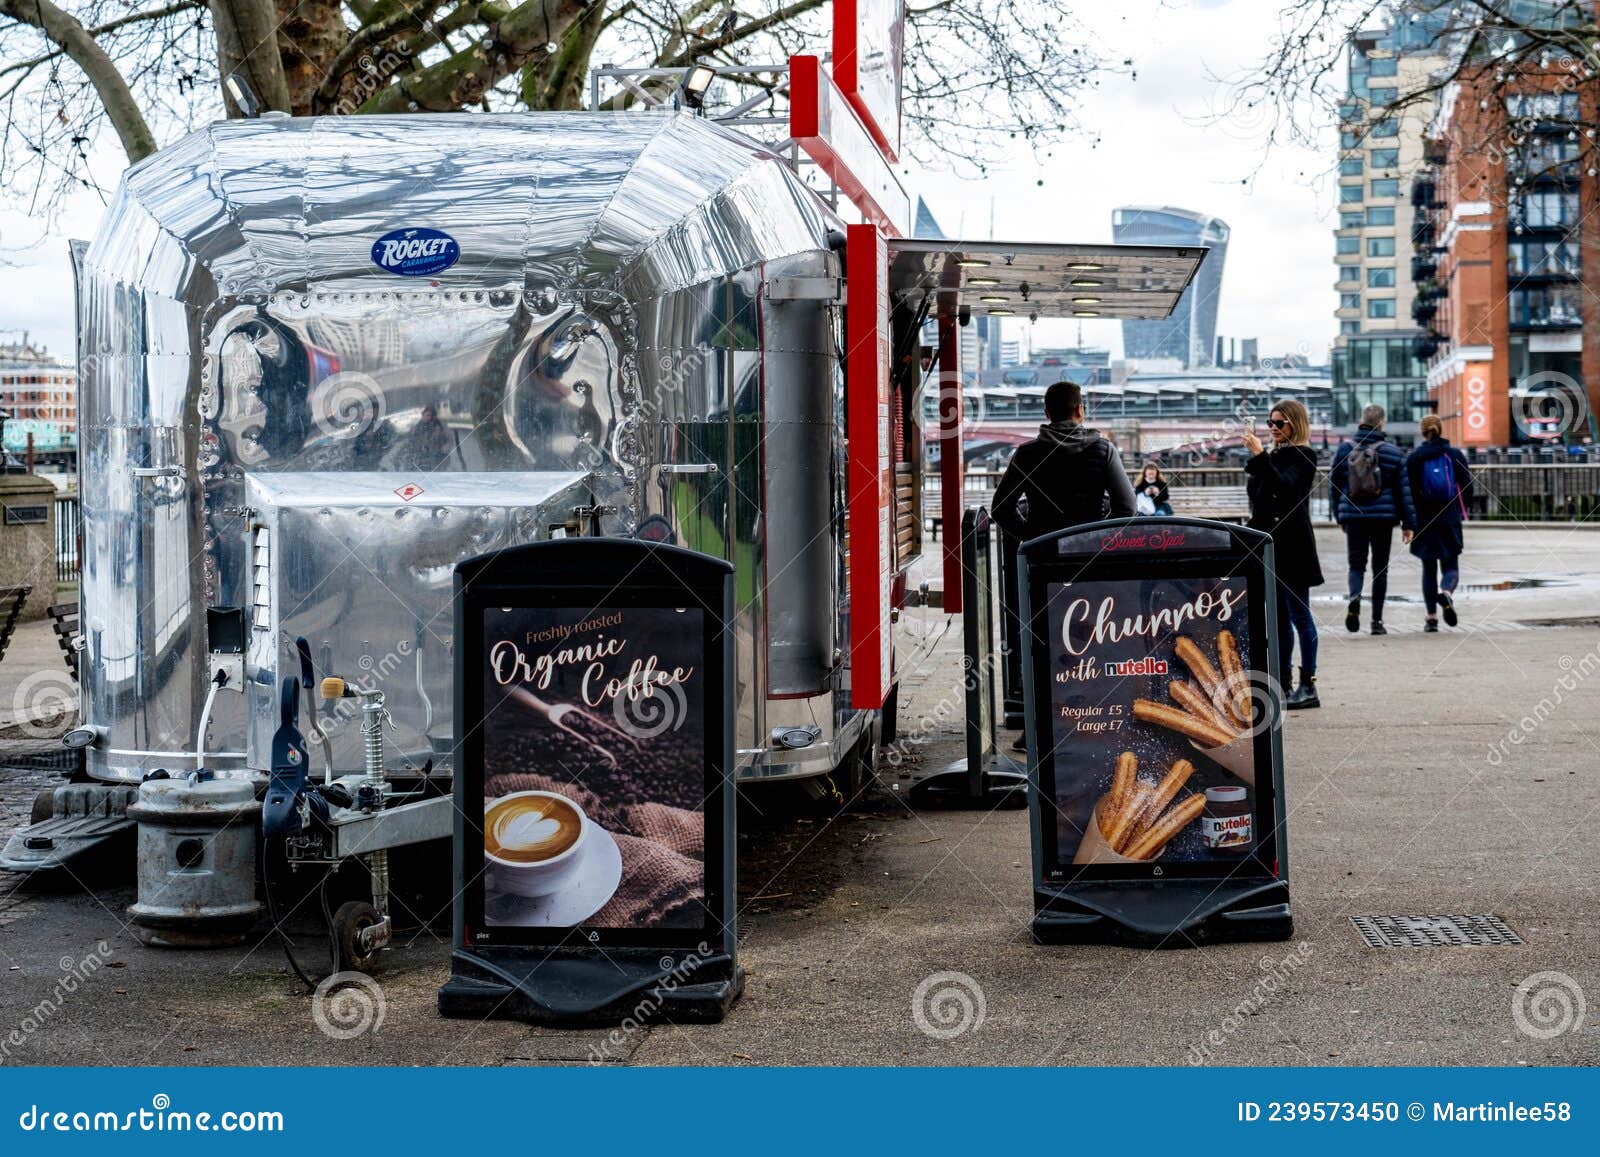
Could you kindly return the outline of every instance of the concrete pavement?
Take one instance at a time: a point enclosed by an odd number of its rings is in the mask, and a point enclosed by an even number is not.
[[[1288,716],[1285,732],[1294,941],[1174,951],[1032,945],[1027,813],[910,813],[898,792],[960,754],[959,680],[959,627],[932,610],[906,613],[902,723],[910,756],[858,810],[831,822],[766,819],[743,835],[740,867],[748,993],[723,1025],[608,1035],[440,1020],[432,1010],[447,951],[437,932],[407,935],[381,972],[382,1027],[346,1041],[325,1034],[271,942],[240,950],[176,954],[139,947],[121,927],[128,886],[43,895],[0,884],[0,1062],[36,1064],[551,1064],[603,1059],[632,1064],[1563,1064],[1600,1064],[1600,844],[1593,836],[1600,819],[1600,536],[1582,529],[1470,527],[1460,630],[1421,635],[1419,603],[1395,600],[1386,639],[1343,632],[1342,552],[1332,531],[1320,534],[1329,584],[1315,604],[1323,632],[1320,710]],[[1362,945],[1351,915],[1496,913],[1527,942],[1516,947],[1377,950]],[[1541,1037],[1563,993],[1591,1007],[1582,1029]],[[1416,567],[1397,541],[1391,596],[1416,596]],[[71,994],[53,1000],[62,976],[89,955],[104,959]],[[1522,1028],[1514,1008],[1519,983],[1540,973],[1561,973],[1523,1003]],[[30,1025],[21,1045],[4,1049],[7,1032]]]

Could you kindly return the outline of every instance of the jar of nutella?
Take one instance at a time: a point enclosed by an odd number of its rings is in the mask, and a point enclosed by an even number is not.
[[[1202,838],[1206,849],[1218,855],[1242,855],[1248,852],[1253,842],[1253,809],[1245,787],[1214,787],[1206,790],[1204,810],[1201,819]]]

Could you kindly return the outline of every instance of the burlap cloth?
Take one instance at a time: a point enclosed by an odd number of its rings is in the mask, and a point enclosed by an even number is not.
[[[535,774],[503,774],[490,777],[485,786],[485,798],[490,800],[519,791],[546,791],[564,796],[584,811],[590,820],[610,830],[620,850],[623,868],[621,885],[606,906],[584,923],[595,927],[657,926],[687,908],[697,912],[693,923],[698,924],[698,906],[704,902],[704,816],[698,813],[653,802],[628,804],[608,812],[597,795],[582,787]]]

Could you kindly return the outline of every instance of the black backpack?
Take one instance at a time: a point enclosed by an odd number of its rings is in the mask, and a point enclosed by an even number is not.
[[[1345,489],[1347,496],[1357,504],[1371,503],[1379,498],[1383,490],[1380,451],[1380,443],[1371,442],[1354,448],[1347,459],[1347,483]]]

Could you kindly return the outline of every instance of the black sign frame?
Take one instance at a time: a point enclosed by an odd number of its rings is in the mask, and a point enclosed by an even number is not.
[[[1019,606],[1024,644],[1022,650],[1025,732],[1028,742],[1035,905],[1034,936],[1040,943],[1097,942],[1171,945],[1227,939],[1284,939],[1291,935],[1281,733],[1282,703],[1273,704],[1270,724],[1255,734],[1252,747],[1259,815],[1271,817],[1252,852],[1223,872],[1217,863],[1064,864],[1057,844],[1055,746],[1051,717],[1049,591],[1054,584],[1152,578],[1244,577],[1247,585],[1249,669],[1269,671],[1271,688],[1280,687],[1272,542],[1269,535],[1234,524],[1174,517],[1143,517],[1095,522],[1031,540],[1019,548]]]
[[[455,569],[455,774],[454,901],[452,975],[438,996],[443,1015],[512,1018],[547,1024],[614,1024],[630,1018],[701,1022],[720,1020],[743,989],[743,971],[737,962],[734,713],[734,567],[727,561],[679,547],[631,539],[568,538],[513,547],[464,561]],[[483,689],[485,613],[498,608],[575,608],[593,610],[688,606],[700,608],[705,758],[705,927],[698,929],[486,926],[481,805],[484,793]]]
[[[968,809],[1019,808],[1026,805],[1026,768],[999,750],[996,707],[999,666],[1007,657],[995,650],[997,600],[995,586],[994,537],[999,528],[984,506],[966,509],[961,524],[963,663],[965,694],[965,757],[944,770],[919,780],[906,794],[914,807],[936,809]]]

